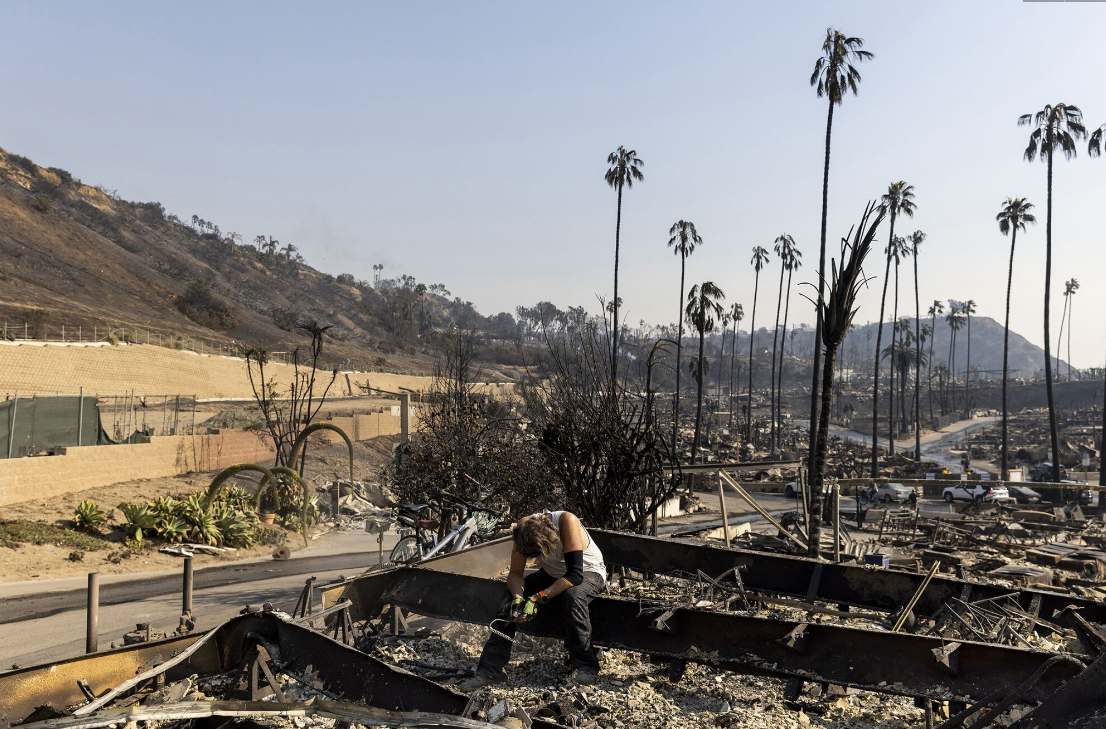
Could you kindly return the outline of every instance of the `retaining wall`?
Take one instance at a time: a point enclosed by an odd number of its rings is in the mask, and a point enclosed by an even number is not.
[[[0,460],[0,506],[134,480],[179,475],[191,472],[220,470],[235,463],[244,462],[270,463],[273,457],[273,449],[253,433],[240,430],[221,430],[206,435],[186,436],[153,436],[146,443],[64,448],[59,455],[18,458]]]

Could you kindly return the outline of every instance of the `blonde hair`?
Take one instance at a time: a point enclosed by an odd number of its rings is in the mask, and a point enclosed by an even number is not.
[[[514,528],[512,535],[516,550],[522,555],[530,557],[549,554],[555,550],[559,542],[559,534],[548,515],[537,515],[517,524]]]

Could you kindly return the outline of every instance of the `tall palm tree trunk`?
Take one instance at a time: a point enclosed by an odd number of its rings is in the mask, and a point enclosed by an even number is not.
[[[780,316],[782,305],[783,286],[786,263],[781,256],[781,269],[777,302],[777,307],[773,339],[773,344],[770,379],[770,447],[773,455],[777,450],[776,409],[776,359],[778,344]]]
[[[1017,225],[1014,224],[1012,231],[1005,314],[1002,378],[1002,408],[1001,447],[1001,479],[1005,481],[1009,479],[1008,456],[1008,403],[1007,399],[1008,383],[1008,359],[1010,306],[1012,290],[1012,276],[1016,239]]]
[[[757,271],[755,276],[754,297],[750,327],[749,363],[747,398],[747,409],[746,418],[747,422],[746,441],[752,443],[752,404],[754,348],[755,334],[755,320],[757,305],[757,301],[759,286],[759,271]]]
[[[896,347],[898,334],[897,329],[897,313],[899,286],[899,264],[896,260],[894,275],[894,288],[893,311],[891,335],[891,357],[889,362],[888,419],[889,455],[894,456],[894,436],[896,427],[894,407],[896,359]]]
[[[691,462],[694,463],[697,456],[700,445],[701,421],[703,396],[704,344],[705,333],[701,328],[699,331],[699,353],[697,365],[697,404],[694,435]]]
[[[818,436],[817,422],[820,426],[819,407],[819,385],[824,378],[820,378],[821,354],[820,344],[823,325],[822,310],[826,272],[826,251],[829,171],[830,167],[831,137],[834,106],[832,94],[829,98],[825,142],[823,187],[821,221],[819,264],[816,274],[819,280],[812,372],[811,401],[809,422],[810,426],[810,433],[808,453],[808,478],[815,470],[815,450],[814,446]]]
[[[970,390],[971,370],[970,366],[971,344],[971,312],[967,312],[967,354],[965,375],[964,396],[965,409],[970,411],[971,406],[970,397]],[[970,412],[967,414],[970,416]]]
[[[1069,297],[1065,294],[1064,306],[1062,310],[1062,317],[1058,336],[1057,347],[1054,362],[1057,380],[1061,378],[1061,365],[1059,359],[1059,352],[1062,351],[1064,326],[1068,309]]]
[[[738,320],[735,316],[733,323],[733,329],[731,345],[730,379],[729,390],[729,423],[728,427],[732,435],[733,427],[734,387],[735,354],[738,341],[737,334]]]
[[[878,478],[878,394],[882,333],[885,311],[886,294],[890,273],[891,256],[888,250],[881,302],[880,316],[878,320],[874,361],[872,420],[872,438],[871,467],[870,474],[871,478]],[[893,210],[892,212],[890,228],[892,235],[888,240],[893,240],[893,234],[895,215]]]
[[[1068,297],[1068,313],[1067,336],[1067,381],[1071,383],[1072,375],[1071,354],[1070,350],[1071,340],[1071,333],[1073,326],[1073,313],[1074,293]]]
[[[680,396],[682,349],[683,317],[683,305],[685,281],[686,255],[681,255],[680,299],[678,309],[678,329],[676,375],[674,415],[672,438],[672,449],[673,457],[678,458],[677,443],[680,409]]]
[[[1049,414],[1050,439],[1052,451],[1053,475],[1054,482],[1060,482],[1060,457],[1058,443],[1058,429],[1053,388],[1049,328],[1052,255],[1052,243],[1051,232],[1052,228],[1053,142],[1050,134],[1046,141],[1047,157],[1047,204],[1046,237],[1046,262],[1044,296],[1044,330],[1046,391]]]
[[[934,418],[932,384],[933,374],[933,350],[936,331],[935,326],[935,321],[936,315],[931,316],[931,328],[929,348],[929,355],[927,365],[927,381],[929,405],[930,417],[932,421]]]
[[[717,370],[716,383],[716,396],[718,400],[718,407],[721,407],[721,391],[722,371],[721,364],[724,360],[725,342],[727,331],[723,328],[721,331],[721,339],[720,352],[718,360],[719,366],[715,369]]]
[[[784,309],[784,314],[780,353],[780,360],[776,402],[777,400],[777,410],[776,417],[778,430],[782,434],[782,384],[784,373],[784,356],[786,348],[787,326],[789,315],[789,306],[792,276],[792,269],[789,268],[788,273]]]
[[[618,338],[619,330],[619,322],[618,311],[619,307],[618,294],[618,275],[620,248],[620,237],[621,207],[623,186],[620,181],[618,188],[618,195],[616,225],[616,245],[614,271],[614,288],[612,334],[612,358],[611,362],[612,380],[612,385],[617,381]]]
[[[920,336],[920,306],[917,258],[919,252],[915,244],[913,252],[913,260],[916,310],[915,325],[916,354],[915,369],[914,399],[915,451],[915,462],[920,464],[920,396],[922,353],[921,347],[923,346]]]

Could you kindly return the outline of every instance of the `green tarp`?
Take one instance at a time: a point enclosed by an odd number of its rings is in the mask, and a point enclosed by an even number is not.
[[[0,402],[0,458],[27,456],[45,452],[52,452],[61,447],[83,445],[94,445],[109,442],[101,427],[96,396],[50,396],[13,399]]]

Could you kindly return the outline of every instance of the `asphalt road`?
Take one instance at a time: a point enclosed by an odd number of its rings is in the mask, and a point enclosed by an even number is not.
[[[377,563],[379,554],[374,550],[294,559],[282,562],[270,561],[242,564],[217,565],[197,570],[194,574],[194,594],[227,586],[237,586],[240,590],[243,583],[264,582],[293,577],[301,586],[306,577],[317,573],[345,571],[353,574]],[[86,605],[86,588],[0,599],[0,626],[49,616],[68,611],[79,610],[82,615]],[[100,591],[101,610],[106,607],[170,594],[179,604],[182,587],[182,573],[149,577],[138,576],[133,580],[101,584]]]
[[[85,613],[83,609],[66,611],[47,616],[0,625],[0,670],[8,670],[15,665],[28,666],[72,657],[83,653],[85,645]],[[342,573],[351,574],[351,569],[331,569],[280,575],[246,583],[221,581],[220,585],[197,589],[193,598],[193,608],[197,630],[207,630],[234,616],[247,604],[254,605],[271,602],[277,607],[290,611],[294,606],[307,576],[316,575],[320,583],[334,579]],[[113,641],[121,641],[124,633],[134,630],[136,623],[148,622],[155,632],[170,632],[176,628],[181,610],[179,578],[174,592],[153,597],[131,598],[120,595],[126,602],[102,606],[99,615],[99,649],[108,649]]]

